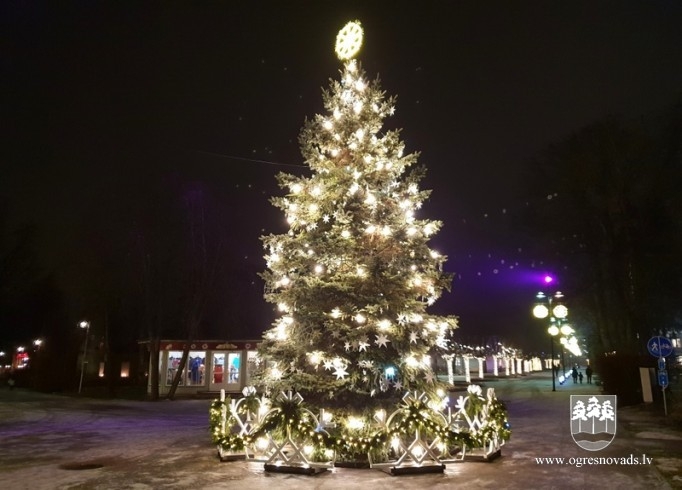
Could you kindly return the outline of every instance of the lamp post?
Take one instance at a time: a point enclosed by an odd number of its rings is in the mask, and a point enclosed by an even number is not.
[[[548,330],[550,336],[552,383],[552,391],[556,391],[556,376],[554,362],[554,337],[559,334],[561,330],[557,325],[561,320],[565,319],[568,313],[568,309],[561,302],[563,294],[557,291],[553,296],[548,296],[541,292],[536,295],[536,303],[533,309],[533,314],[536,318],[541,319],[549,317],[550,323]]]
[[[89,333],[90,322],[84,320],[84,321],[79,322],[78,326],[81,328],[86,330],[86,334],[85,338],[83,354],[81,365],[81,369],[79,386],[78,391],[79,395],[81,393],[83,380],[86,361],[87,348]]]

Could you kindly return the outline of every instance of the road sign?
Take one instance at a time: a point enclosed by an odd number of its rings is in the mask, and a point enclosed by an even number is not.
[[[666,357],[670,355],[673,351],[672,344],[668,338],[660,336],[653,336],[647,343],[647,348],[650,354],[656,357]]]
[[[659,357],[658,360],[658,369],[661,370],[665,370],[666,366],[665,358],[663,357]]]
[[[668,385],[668,375],[666,370],[660,370],[658,373],[658,384],[663,388],[667,387]]]

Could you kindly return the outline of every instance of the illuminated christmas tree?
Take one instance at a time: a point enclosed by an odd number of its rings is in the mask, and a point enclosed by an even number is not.
[[[262,274],[266,284],[265,300],[277,306],[280,316],[264,336],[259,355],[264,361],[259,379],[272,392],[292,390],[302,393],[306,401],[324,406],[371,407],[402,397],[406,390],[430,392],[441,386],[436,378],[434,356],[439,349],[446,349],[449,332],[456,327],[456,318],[430,315],[426,311],[449,286],[452,278],[441,270],[446,257],[429,247],[429,241],[439,229],[442,223],[417,216],[429,192],[418,188],[424,171],[415,167],[417,154],[406,154],[398,131],[382,131],[383,120],[394,113],[394,98],[386,98],[378,80],[368,81],[355,56],[362,41],[362,28],[354,21],[342,29],[337,38],[337,54],[344,63],[340,81],[333,81],[323,95],[326,113],[306,122],[299,139],[303,156],[312,173],[309,178],[280,173],[277,180],[287,195],[271,199],[284,212],[290,228],[286,234],[263,236],[268,270]]]

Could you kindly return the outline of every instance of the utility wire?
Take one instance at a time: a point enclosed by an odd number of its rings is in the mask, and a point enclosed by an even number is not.
[[[287,166],[299,168],[308,168],[308,165],[298,164],[294,164],[270,161],[258,159],[228,155],[212,152],[201,150],[192,150],[196,153],[199,153],[225,159],[237,160],[258,163],[262,163],[270,165],[279,166]]]

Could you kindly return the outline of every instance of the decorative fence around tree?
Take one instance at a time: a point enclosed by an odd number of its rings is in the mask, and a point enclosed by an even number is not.
[[[213,402],[210,409],[211,434],[221,461],[249,460],[263,463],[265,471],[314,474],[336,466],[347,466],[349,461],[366,461],[366,466],[394,475],[444,471],[446,464],[471,460],[491,461],[501,455],[501,448],[511,435],[505,405],[496,398],[494,390],[489,387],[484,396],[481,386],[470,385],[466,394],[457,399],[454,407],[449,406],[447,395],[438,400],[429,399],[425,393],[407,392],[391,414],[378,410],[371,420],[350,416],[337,419],[329,412],[322,409],[317,415],[307,408],[301,394],[288,392],[271,397],[259,396],[253,387],[246,387],[240,400],[222,398]]]

